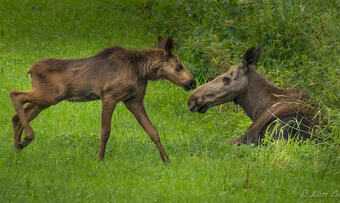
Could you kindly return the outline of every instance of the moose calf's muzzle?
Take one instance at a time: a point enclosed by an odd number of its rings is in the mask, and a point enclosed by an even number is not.
[[[196,81],[194,80],[189,81],[186,85],[185,83],[184,88],[187,92],[188,91],[192,89],[195,89],[196,87]]]

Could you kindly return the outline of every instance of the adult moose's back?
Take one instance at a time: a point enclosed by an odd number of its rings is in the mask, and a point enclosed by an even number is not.
[[[173,47],[173,42],[170,37],[166,40],[162,37],[158,37],[158,49],[134,50],[129,50],[119,47],[114,47],[108,48],[93,56],[86,58],[64,60],[52,58],[41,60],[33,64],[29,71],[31,77],[32,89],[25,91],[10,91],[10,96],[17,114],[12,117],[13,128],[14,132],[14,147],[18,150],[27,146],[34,138],[34,133],[29,124],[41,111],[64,100],[79,102],[82,101],[88,101],[100,99],[102,101],[101,130],[100,134],[101,140],[99,155],[101,161],[104,157],[106,144],[109,139],[112,115],[116,105],[121,100],[133,114],[138,121],[158,148],[163,161],[168,162],[169,159],[163,148],[157,131],[150,121],[146,113],[143,101],[148,81],[151,80],[166,79],[182,87],[187,91],[196,87],[196,83],[193,77],[181,62],[179,58],[172,53]],[[21,141],[22,130],[26,131],[23,141]]]
[[[194,91],[190,96],[188,102],[188,108],[193,112],[198,112],[203,113],[213,106],[231,101],[241,106],[253,122],[244,135],[230,141],[230,143],[240,144],[241,143],[252,143],[257,145],[266,133],[266,131],[275,138],[283,137],[286,139],[289,137],[298,137],[303,139],[312,138],[311,133],[313,126],[321,122],[319,116],[315,116],[316,110],[312,105],[308,103],[309,97],[307,93],[299,89],[283,90],[276,87],[272,84],[260,73],[253,67],[259,60],[261,56],[262,50],[261,46],[256,46],[251,48],[246,51],[243,57],[243,61],[239,64],[229,69],[226,73],[203,85]],[[273,121],[277,121],[277,125],[273,125]]]

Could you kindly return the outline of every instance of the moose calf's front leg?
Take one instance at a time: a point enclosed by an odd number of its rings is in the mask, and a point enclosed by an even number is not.
[[[98,157],[99,160],[103,160],[105,153],[106,145],[109,138],[111,129],[111,125],[112,115],[116,105],[116,102],[111,100],[109,97],[108,101],[103,100],[102,102],[102,106],[101,125],[101,131],[100,135],[101,141],[100,149]]]
[[[156,129],[152,124],[148,117],[144,106],[143,101],[135,101],[133,102],[124,102],[127,107],[134,115],[140,124],[144,129],[155,144],[157,147],[160,153],[161,157],[164,162],[170,162],[170,160],[165,152],[160,140],[158,133]]]

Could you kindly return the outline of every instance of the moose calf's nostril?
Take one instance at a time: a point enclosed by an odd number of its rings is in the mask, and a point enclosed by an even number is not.
[[[193,89],[195,89],[196,85],[196,81],[194,80],[190,80],[192,81],[189,81],[183,86],[186,91]]]

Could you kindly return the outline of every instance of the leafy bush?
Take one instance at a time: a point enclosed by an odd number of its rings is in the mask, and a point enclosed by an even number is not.
[[[264,48],[264,57],[259,67],[263,66],[265,75],[270,75],[270,79],[283,88],[302,87],[327,104],[336,105],[340,103],[339,60],[339,16],[340,2],[335,0],[299,0],[295,1],[291,0],[239,1],[234,0],[224,1],[213,1],[209,0],[197,1],[156,1],[149,0],[140,3],[137,8],[148,8],[148,14],[145,18],[145,23],[147,30],[155,34],[173,35],[178,45],[178,51],[183,59],[195,75],[211,79],[234,64],[239,62],[243,53],[247,48],[256,44],[261,44]]]

